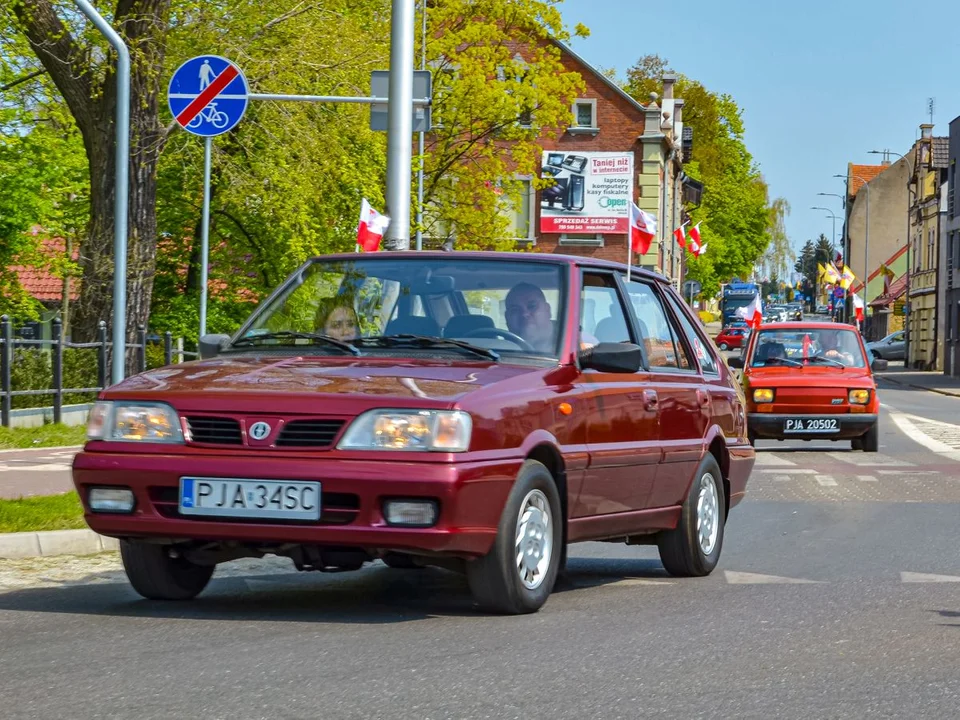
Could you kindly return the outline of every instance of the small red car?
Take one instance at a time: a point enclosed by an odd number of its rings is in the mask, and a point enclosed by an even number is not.
[[[201,360],[147,371],[103,391],[91,413],[87,443],[73,463],[73,478],[92,530],[119,539],[123,564],[133,588],[149,599],[189,599],[202,592],[219,562],[268,554],[287,556],[299,570],[352,570],[379,558],[392,568],[435,564],[464,570],[474,595],[484,606],[506,613],[535,612],[546,600],[565,561],[567,544],[595,539],[657,545],[665,568],[676,576],[706,576],[718,563],[728,511],[741,501],[756,457],[747,439],[744,396],[695,317],[663,277],[609,262],[554,255],[447,252],[382,252],[321,257],[302,265],[233,335],[201,338]]]
[[[861,336],[852,325],[825,322],[786,322],[760,326],[753,334],[744,354],[729,361],[731,367],[743,368],[742,381],[748,409],[749,438],[752,444],[758,439],[851,440],[853,449],[874,452],[878,451],[879,433],[879,399],[872,370],[886,370],[887,360],[876,359],[871,363]]]
[[[720,333],[716,336],[715,341],[720,350],[736,349],[741,348],[745,340],[749,335],[749,329],[746,327],[732,327],[728,326],[723,328]]]

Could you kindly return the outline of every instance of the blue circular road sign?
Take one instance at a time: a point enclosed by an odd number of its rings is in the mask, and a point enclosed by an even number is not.
[[[199,136],[210,137],[222,134],[234,128],[242,117],[248,104],[248,86],[244,76],[237,65],[223,57],[212,55],[202,55],[184,62],[173,74],[168,89],[168,104],[175,119],[185,130]]]

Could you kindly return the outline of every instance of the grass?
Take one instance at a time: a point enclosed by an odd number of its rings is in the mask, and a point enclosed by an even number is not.
[[[85,441],[86,425],[70,426],[59,424],[47,424],[42,426],[26,428],[8,428],[0,427],[0,449],[25,449],[60,446],[73,446],[82,445]]]
[[[85,528],[82,505],[76,492],[71,491],[60,495],[24,498],[13,500],[0,500],[0,533],[27,532]]]

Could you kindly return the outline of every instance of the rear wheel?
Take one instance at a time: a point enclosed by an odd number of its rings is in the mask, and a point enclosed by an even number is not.
[[[719,349],[723,351],[725,351],[729,349],[728,343],[722,342],[719,345]]]
[[[127,576],[135,591],[147,599],[162,600],[185,600],[194,598],[206,587],[213,574],[215,565],[198,565],[186,559],[174,546],[154,544],[131,540],[120,540],[121,559]]]
[[[860,447],[858,448],[866,452],[877,452],[879,444],[879,421],[873,424],[868,431],[860,439]]]
[[[756,446],[758,438],[756,432],[752,430],[748,430],[748,441],[751,446]]]
[[[682,508],[679,522],[675,530],[663,531],[658,538],[660,558],[666,570],[673,576],[704,576],[710,574],[718,563],[723,542],[725,521],[725,503],[722,476],[715,458],[711,454],[707,454],[697,471],[688,496]]]
[[[475,599],[485,608],[507,614],[535,613],[546,601],[554,588],[562,555],[563,531],[560,497],[552,475],[542,463],[528,459],[522,467],[507,500],[499,523],[497,536],[488,554],[467,564],[467,580]]]

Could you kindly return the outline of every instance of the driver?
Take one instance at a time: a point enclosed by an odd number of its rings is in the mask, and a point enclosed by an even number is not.
[[[505,312],[508,329],[525,340],[539,352],[554,352],[555,338],[554,325],[551,319],[551,310],[543,292],[533,284],[522,282],[514,286],[507,295],[505,301]]]
[[[825,357],[840,361],[846,365],[853,365],[854,361],[854,356],[844,345],[843,331],[833,330],[822,330],[820,336],[821,354]]]

